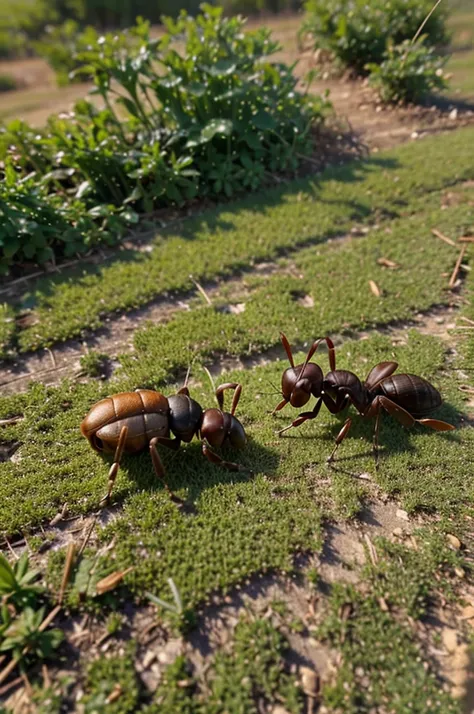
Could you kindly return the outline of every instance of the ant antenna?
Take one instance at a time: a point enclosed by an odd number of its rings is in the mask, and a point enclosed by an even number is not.
[[[191,368],[191,364],[189,364],[186,375],[185,380],[183,386],[186,387],[187,387],[190,374]]]
[[[211,374],[208,368],[204,366],[203,368],[207,375],[210,381],[214,395],[216,394],[216,388],[215,383]]]

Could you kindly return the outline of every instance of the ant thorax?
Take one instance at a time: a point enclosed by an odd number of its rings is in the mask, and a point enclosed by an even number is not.
[[[169,424],[171,432],[180,439],[185,442],[190,442],[197,433],[200,427],[203,413],[202,407],[193,399],[187,395],[183,394],[178,394],[168,397],[169,410]]]

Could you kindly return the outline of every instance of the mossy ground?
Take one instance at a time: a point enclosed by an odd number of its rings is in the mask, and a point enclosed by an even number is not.
[[[195,304],[163,325],[146,327],[135,335],[135,353],[122,359],[122,369],[111,384],[66,382],[52,389],[35,382],[27,393],[0,399],[0,419],[21,415],[21,421],[0,427],[2,442],[18,446],[14,459],[1,464],[0,530],[7,536],[25,535],[35,547],[46,546],[39,530],[67,504],[69,517],[95,512],[106,488],[108,463],[91,450],[78,428],[90,405],[110,392],[147,386],[172,394],[178,385],[171,383],[192,364],[191,394],[204,406],[215,406],[211,386],[202,368],[220,357],[253,355],[277,344],[281,328],[296,345],[295,358],[302,361],[306,344],[325,333],[344,336],[337,350],[338,365],[364,377],[376,362],[395,358],[400,370],[426,377],[440,389],[446,402],[436,415],[458,427],[443,435],[419,426],[407,431],[385,414],[381,423],[381,468],[375,472],[371,446],[373,423],[357,418],[332,468],[325,461],[342,422],[323,409],[318,418],[280,438],[274,433],[298,415],[289,406],[273,418],[284,360],[223,374],[222,381],[240,381],[244,388],[238,412],[250,439],[245,450],[224,452],[250,470],[231,474],[205,461],[197,441],[175,453],[162,451],[169,484],[189,507],[177,509],[153,474],[149,454],[124,458],[114,490],[109,524],[96,528],[95,539],[79,560],[66,595],[66,606],[105,623],[116,609],[129,618],[128,606],[143,607],[147,590],[169,602],[171,577],[188,613],[244,584],[251,575],[273,571],[309,579],[294,555],[321,552],[327,520],[356,520],[370,498],[392,498],[410,514],[422,516],[425,526],[416,536],[417,548],[374,540],[379,562],[361,569],[359,586],[335,589],[311,635],[341,652],[339,672],[324,687],[323,703],[339,713],[363,712],[390,703],[396,714],[458,712],[458,705],[439,685],[434,669],[409,622],[424,618],[435,598],[456,599],[460,586],[459,567],[467,582],[472,576],[464,556],[445,547],[447,532],[469,545],[473,511],[474,440],[463,385],[472,374],[472,338],[453,334],[451,343],[399,327],[397,340],[373,330],[365,339],[349,339],[345,333],[408,319],[418,311],[453,301],[446,287],[458,252],[430,234],[434,226],[454,239],[472,230],[473,214],[472,163],[472,129],[418,142],[368,162],[332,170],[314,181],[304,181],[190,220],[158,239],[150,258],[119,259],[76,282],[57,279],[30,296],[39,321],[16,336],[24,350],[99,324],[108,309],[129,308],[165,290],[187,288],[189,271],[201,280],[248,268],[253,260],[271,258],[278,262],[276,274],[244,276],[238,300],[246,309],[235,314],[224,310],[235,298],[225,287],[212,307]],[[74,670],[84,691],[85,712],[183,712],[191,714],[254,714],[280,704],[293,713],[304,712],[304,698],[286,659],[291,623],[248,615],[232,631],[228,648],[210,655],[210,676],[206,682],[189,673],[185,655],[171,665],[154,695],[147,694],[136,669],[135,650],[120,642],[120,628],[112,627],[110,658],[93,663],[85,650]],[[78,593],[78,582],[92,567],[95,579],[133,565],[120,589],[103,599]],[[61,548],[50,555],[46,579],[55,592],[60,584],[66,552]],[[472,273],[468,273],[460,298],[465,316],[472,319]],[[371,227],[367,233],[328,244],[328,239],[349,231],[355,222]],[[56,682],[43,698],[57,701]],[[328,356],[321,350],[315,358],[326,369]],[[169,630],[184,623],[171,619],[161,625]],[[341,604],[350,604],[350,619],[341,616]],[[380,257],[394,262],[396,269],[380,266]],[[117,682],[124,693],[108,701]],[[370,292],[370,279],[378,285],[380,297]],[[446,206],[445,188],[457,199]]]
[[[33,321],[11,337],[21,351],[36,349],[79,335],[86,328],[98,328],[111,313],[139,306],[166,291],[182,291],[194,286],[189,276],[202,281],[235,273],[258,261],[273,259],[284,251],[295,250],[307,244],[318,244],[349,231],[356,223],[373,224],[385,216],[408,215],[419,207],[422,196],[474,177],[471,155],[464,147],[474,142],[474,129],[468,129],[400,147],[386,154],[327,170],[317,177],[298,181],[241,201],[231,208],[218,208],[199,217],[162,231],[150,245],[152,253],[131,249],[122,251],[104,264],[83,266],[78,270],[66,270],[59,275],[36,281],[21,298],[16,307],[19,313],[33,309]],[[430,155],[430,171],[426,171],[426,158]]]

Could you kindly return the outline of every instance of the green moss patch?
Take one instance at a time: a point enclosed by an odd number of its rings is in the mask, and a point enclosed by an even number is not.
[[[460,707],[441,687],[440,683],[423,661],[420,648],[408,627],[397,620],[391,613],[383,611],[374,597],[359,593],[351,587],[336,586],[331,601],[331,611],[319,634],[327,637],[331,644],[342,651],[343,661],[334,684],[324,689],[324,700],[330,710],[344,714],[356,714],[370,710],[374,707],[388,705],[394,714],[404,714],[409,711],[419,714],[460,714]],[[350,606],[349,619],[341,618],[341,610],[346,612]]]
[[[242,382],[244,388],[239,414],[251,440],[243,452],[229,451],[228,455],[253,470],[254,476],[230,474],[204,460],[198,443],[194,442],[176,454],[163,450],[163,458],[171,487],[197,505],[198,517],[184,518],[170,503],[153,474],[148,453],[125,458],[114,491],[114,502],[125,501],[124,531],[128,518],[144,524],[137,529],[155,535],[147,520],[156,525],[162,519],[181,532],[193,551],[193,528],[204,529],[213,540],[208,518],[227,523],[232,534],[232,520],[228,514],[235,508],[237,515],[260,502],[261,515],[296,537],[288,543],[303,545],[314,522],[319,479],[327,479],[330,473],[324,463],[341,422],[323,410],[318,418],[280,438],[274,432],[295,418],[297,411],[288,407],[273,418],[268,413],[280,400],[271,383],[278,386],[285,363],[277,362],[267,366],[225,376]],[[15,462],[0,463],[3,496],[0,506],[0,529],[10,533],[34,527],[55,515],[66,501],[71,513],[83,513],[97,506],[106,486],[108,463],[91,450],[79,430],[80,422],[92,403],[111,390],[111,385],[81,385],[65,383],[60,389],[35,385],[27,394],[1,399],[0,418],[24,413],[25,419],[1,430],[3,441],[21,443]],[[382,420],[381,438],[383,463],[377,479],[387,492],[400,495],[407,509],[421,508],[453,516],[462,511],[472,494],[472,481],[465,476],[473,461],[471,430],[464,429],[448,434],[436,434],[425,428],[406,431],[388,417]],[[345,343],[338,351],[339,367],[349,367],[363,377],[377,361],[395,358],[400,362],[399,371],[409,371],[431,378],[440,386],[447,403],[439,412],[439,417],[459,425],[462,415],[462,399],[456,383],[442,379],[438,371],[443,363],[443,349],[438,341],[412,333],[407,346],[394,348],[387,337],[375,336],[368,340]],[[339,466],[358,471],[374,471],[370,445],[373,424],[356,419],[350,435],[341,449]],[[347,489],[354,493],[360,482],[339,472],[331,498],[335,498],[338,490],[347,498]],[[212,406],[214,402],[207,379],[203,374],[203,384],[193,389],[193,394],[203,406]],[[291,519],[295,517],[283,502],[293,499],[296,517],[300,512],[303,531],[299,532]],[[113,391],[135,386],[130,381],[115,384]],[[284,519],[276,518],[280,499]],[[124,558],[132,551],[123,540]],[[161,526],[158,538],[166,540],[165,529]],[[111,528],[122,529],[119,518]],[[173,387],[166,387],[165,393],[173,393]],[[242,534],[246,527],[242,516]]]
[[[454,236],[462,234],[472,218],[472,208],[467,204],[461,204],[446,210],[439,209],[439,197],[435,197],[435,208],[425,198],[425,211],[419,215],[391,222],[390,227],[372,231],[364,239],[354,239],[345,243],[313,247],[300,251],[294,258],[290,274],[277,274],[266,279],[254,278],[246,280],[249,295],[243,312],[224,311],[219,303],[212,307],[203,306],[188,312],[180,311],[168,323],[146,327],[135,334],[135,353],[123,356],[122,361],[126,372],[137,384],[151,384],[196,364],[214,359],[220,354],[237,356],[251,354],[279,344],[279,332],[284,331],[290,341],[299,344],[309,339],[354,329],[360,329],[412,317],[414,313],[451,300],[451,295],[447,290],[448,277],[457,256],[451,247],[432,236],[426,226],[436,226]],[[392,261],[397,269],[388,269],[378,262],[382,258]],[[370,280],[375,282],[381,294],[378,298],[371,290]]]
[[[259,260],[273,259],[283,251],[297,248],[309,243],[320,243],[351,228],[355,222],[371,223],[382,215],[401,211],[410,212],[410,206],[417,197],[474,176],[468,148],[473,142],[474,129],[464,130],[410,144],[363,162],[353,162],[337,169],[330,169],[311,179],[301,180],[209,212],[163,231],[151,245],[152,253],[129,249],[105,264],[84,266],[78,271],[66,270],[59,276],[37,281],[22,300],[18,310],[33,308],[38,321],[18,333],[18,344],[21,351],[36,349],[77,335],[86,328],[94,329],[102,325],[106,315],[142,305],[163,292],[193,288],[189,274],[200,280],[228,275]]]

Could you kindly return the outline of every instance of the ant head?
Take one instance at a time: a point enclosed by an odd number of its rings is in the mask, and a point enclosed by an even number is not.
[[[282,377],[282,395],[293,407],[298,408],[302,407],[308,402],[312,395],[318,397],[320,396],[323,382],[323,374],[321,368],[315,363],[309,363],[305,365],[302,364],[286,369]]]
[[[291,366],[291,367],[285,370],[282,376],[282,395],[286,401],[296,408],[304,406],[309,400],[312,395],[319,397],[321,393],[323,380],[323,374],[321,368],[317,364],[310,361],[321,340],[314,342],[309,350],[304,363],[299,365],[295,366],[291,347],[285,335],[281,332],[281,340]]]
[[[236,409],[239,401],[242,389],[241,385],[234,383],[227,383],[219,386],[216,390],[216,396],[220,409],[213,408],[205,410],[202,418],[201,433],[201,438],[207,440],[211,446],[220,447],[227,439],[234,446],[239,448],[244,447],[247,441],[245,431],[241,423],[234,415]],[[231,389],[235,390],[230,412],[223,411],[224,401],[224,393],[226,389]]]

